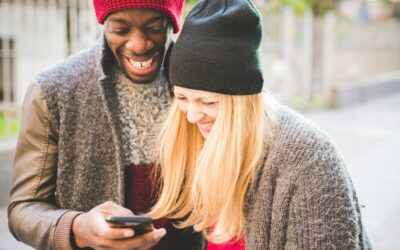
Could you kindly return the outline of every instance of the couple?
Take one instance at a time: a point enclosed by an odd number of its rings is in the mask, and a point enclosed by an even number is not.
[[[263,80],[258,51],[262,35],[260,15],[250,0],[201,0],[188,15],[180,35],[172,49],[171,32],[178,32],[183,0],[93,0],[98,21],[104,25],[104,37],[92,48],[69,58],[58,66],[39,75],[31,85],[24,103],[22,124],[16,154],[9,212],[9,228],[16,238],[36,248],[49,249],[93,248],[98,249],[292,249],[369,249],[369,242],[362,224],[358,201],[343,162],[326,135],[295,112],[275,102],[269,94],[262,93]],[[135,237],[133,230],[113,228],[103,220],[108,214],[127,215],[145,212],[154,219],[155,231]]]

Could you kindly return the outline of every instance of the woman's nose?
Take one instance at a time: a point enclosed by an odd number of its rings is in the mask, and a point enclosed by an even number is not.
[[[142,31],[138,30],[134,30],[130,35],[129,40],[126,45],[126,49],[132,52],[136,55],[143,55],[148,51],[154,47],[154,45],[153,41],[146,36]]]
[[[195,123],[202,119],[204,115],[199,108],[195,104],[191,104],[188,106],[187,115],[187,120],[191,123]]]

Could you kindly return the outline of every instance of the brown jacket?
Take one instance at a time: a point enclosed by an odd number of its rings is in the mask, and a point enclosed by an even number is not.
[[[70,249],[70,228],[78,210],[84,212],[108,200],[123,204],[124,195],[123,162],[117,117],[118,111],[118,102],[116,94],[108,82],[105,69],[112,66],[112,56],[103,38],[90,49],[70,57],[59,65],[40,74],[30,86],[26,95],[23,108],[21,127],[15,156],[13,185],[11,192],[11,201],[8,209],[10,230],[16,238],[38,249]]]
[[[50,114],[38,83],[35,82],[30,85],[25,99],[21,127],[20,136],[18,142],[14,165],[14,173],[13,186],[11,192],[11,202],[8,209],[9,215],[9,228],[16,238],[38,249],[49,249],[54,248],[63,249],[68,248],[69,242],[69,233],[71,229],[72,221],[78,213],[64,209],[59,209],[56,205],[55,191],[56,187],[55,181],[58,149],[57,143],[58,137],[57,129],[52,125]]]

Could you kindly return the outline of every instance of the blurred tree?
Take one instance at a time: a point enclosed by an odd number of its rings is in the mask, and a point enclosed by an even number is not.
[[[297,14],[302,15],[306,11],[310,9],[312,10],[315,16],[323,16],[326,12],[331,10],[335,10],[342,0],[263,0],[266,2],[270,2],[273,6],[278,7],[288,6],[292,7]],[[187,6],[189,9],[199,1],[197,0],[186,0]],[[382,0],[388,2],[399,1],[397,0]]]
[[[186,16],[193,7],[199,0],[186,0],[185,3],[184,9],[182,15],[183,17],[187,17]]]
[[[193,5],[197,3],[199,1],[197,0],[186,0],[186,3],[189,5]]]
[[[393,17],[400,21],[400,0],[380,0],[387,5],[392,9]]]
[[[327,12],[331,10],[335,10],[338,6],[342,0],[271,0],[277,2],[278,7],[287,6],[291,6],[297,14],[302,15],[306,11],[310,9],[312,10],[315,16],[322,16]]]

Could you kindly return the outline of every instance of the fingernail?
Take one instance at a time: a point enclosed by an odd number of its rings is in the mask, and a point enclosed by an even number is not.
[[[127,237],[132,237],[134,234],[135,233],[131,230],[127,231],[124,231],[124,236]]]
[[[160,233],[157,232],[153,234],[153,237],[154,241],[159,241],[160,240],[162,236],[161,237]]]
[[[160,230],[157,230],[153,236],[153,238],[155,241],[159,241],[166,233],[166,231],[162,229],[158,229]]]

